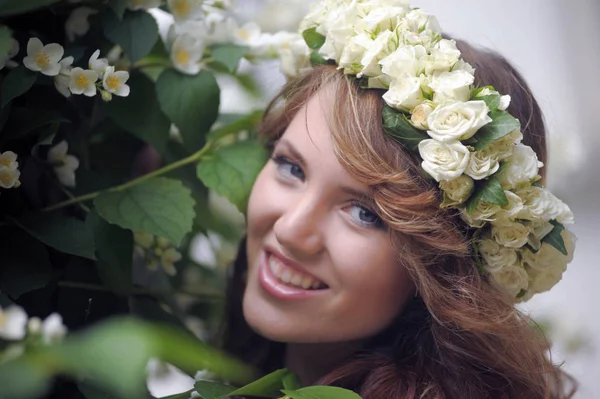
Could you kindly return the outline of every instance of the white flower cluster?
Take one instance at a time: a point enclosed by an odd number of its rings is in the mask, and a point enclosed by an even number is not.
[[[6,151],[0,154],[0,187],[6,189],[15,187],[16,188],[20,186],[20,180],[19,182],[20,172],[18,168],[17,156],[18,155],[11,151]]]
[[[182,259],[182,255],[177,250],[175,246],[170,241],[165,238],[156,236],[143,232],[135,232],[134,235],[135,249],[135,253],[146,261],[146,265],[151,270],[157,270],[159,266],[170,276],[174,276],[177,271],[174,264]]]
[[[129,86],[125,84],[130,74],[126,71],[115,71],[114,67],[110,66],[106,58],[99,58],[100,51],[96,50],[90,58],[88,63],[89,69],[84,69],[80,67],[71,67],[75,59],[71,56],[63,58],[64,50],[60,44],[52,43],[45,45],[36,37],[29,39],[27,46],[27,55],[23,60],[23,64],[30,70],[54,77],[54,82],[57,90],[67,98],[72,94],[78,95],[83,94],[89,97],[96,95],[99,89],[103,99],[107,101],[111,99],[113,94],[119,96],[128,96],[130,91]]]
[[[479,89],[474,88],[474,69],[462,59],[454,41],[441,38],[441,29],[435,17],[410,7],[408,0],[324,0],[317,2],[301,24],[300,30],[306,40],[305,51],[311,48],[324,60],[332,61],[348,75],[356,75],[365,87],[385,90],[383,98],[388,106],[408,121],[405,128],[421,131],[423,138],[418,145],[422,168],[439,183],[444,199],[442,206],[460,209],[462,217],[469,226],[477,229],[475,246],[485,270],[494,281],[514,297],[525,300],[534,294],[548,290],[559,281],[574,251],[574,237],[562,226],[573,222],[573,216],[568,206],[545,189],[536,185],[541,164],[532,148],[523,144],[518,122],[506,111],[510,104],[510,95],[501,95],[490,86]]]
[[[75,174],[76,169],[79,167],[79,159],[73,155],[68,154],[68,143],[64,140],[50,148],[47,155],[47,159],[52,166],[55,174],[59,182],[63,185],[69,187],[75,187],[76,183]]]
[[[29,318],[26,312],[20,306],[12,305],[3,310],[0,306],[0,339],[11,341],[16,341],[24,339],[27,335],[42,339],[45,344],[49,344],[60,341],[66,334],[67,330],[62,321],[62,317],[57,313],[52,313],[43,321],[37,317],[33,317]]]

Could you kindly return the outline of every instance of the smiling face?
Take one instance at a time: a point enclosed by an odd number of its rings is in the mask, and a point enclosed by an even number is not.
[[[391,243],[388,229],[371,210],[369,187],[355,179],[343,168],[336,158],[325,112],[331,108],[328,92],[322,89],[299,110],[282,136],[275,145],[272,157],[261,172],[253,188],[248,208],[247,248],[248,266],[247,284],[243,300],[244,316],[251,327],[260,334],[275,341],[302,343],[321,343],[357,340],[373,336],[389,325],[415,290],[406,270],[398,263]]]

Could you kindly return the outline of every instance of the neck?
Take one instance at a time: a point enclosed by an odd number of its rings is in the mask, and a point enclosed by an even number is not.
[[[299,378],[302,386],[306,386],[311,385],[330,372],[349,358],[360,349],[363,343],[359,341],[349,341],[351,342],[333,343],[317,343],[313,344],[297,343],[290,343],[286,344],[284,361],[285,367],[296,374]]]

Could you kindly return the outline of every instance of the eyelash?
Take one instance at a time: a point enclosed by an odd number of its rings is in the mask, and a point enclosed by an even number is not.
[[[376,216],[376,221],[372,223],[368,223],[360,220],[360,219],[352,217],[353,221],[357,224],[362,227],[369,228],[374,228],[379,229],[384,227],[384,223],[376,213],[359,201],[355,201],[350,204],[351,207],[357,207],[364,211],[368,212]],[[277,166],[278,173],[283,174],[281,168],[284,166],[289,166],[298,168],[304,176],[302,169],[297,163],[290,159],[282,155],[272,154],[270,157]],[[285,178],[298,178],[300,177],[294,176],[291,172],[287,172]]]

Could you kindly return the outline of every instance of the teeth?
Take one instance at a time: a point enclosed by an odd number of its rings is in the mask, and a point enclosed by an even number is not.
[[[291,285],[305,289],[316,289],[320,288],[324,285],[314,278],[298,273],[296,273],[283,265],[280,261],[270,255],[268,261],[268,265],[273,275],[286,284]]]

